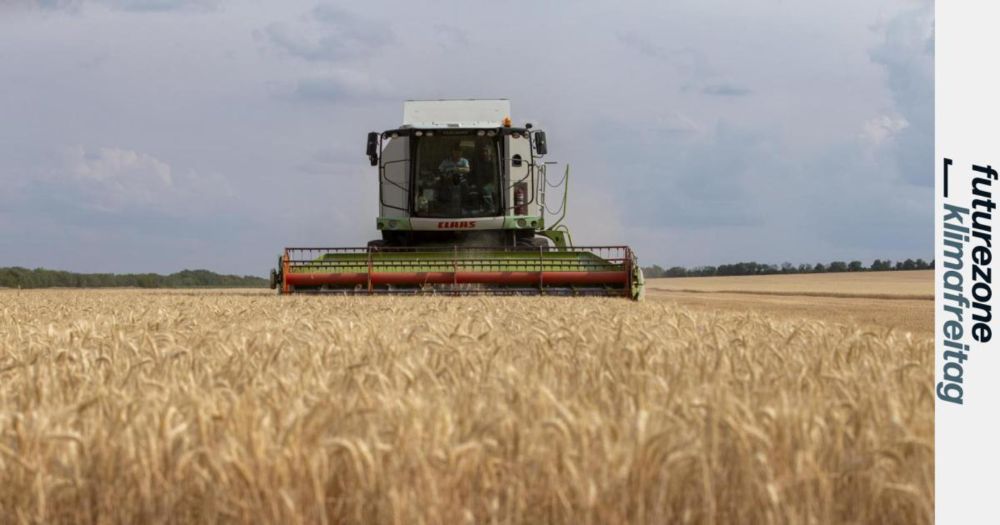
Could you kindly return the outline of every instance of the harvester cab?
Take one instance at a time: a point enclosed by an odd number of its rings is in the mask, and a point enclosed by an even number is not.
[[[554,182],[548,175],[549,162],[543,160],[548,151],[547,135],[530,124],[513,126],[508,100],[438,100],[405,102],[402,126],[367,136],[366,153],[373,167],[377,167],[379,187],[379,215],[375,221],[382,238],[370,241],[366,248],[286,248],[271,275],[271,285],[281,293],[310,292],[360,294],[499,294],[594,295],[642,298],[643,278],[635,256],[627,246],[575,247],[564,221],[569,168]]]

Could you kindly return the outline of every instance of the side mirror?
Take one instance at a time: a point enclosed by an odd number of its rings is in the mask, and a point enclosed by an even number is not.
[[[535,144],[535,150],[536,154],[541,155],[547,154],[547,144],[546,135],[544,131],[537,131],[533,133]]]
[[[378,133],[374,132],[370,132],[367,136],[367,144],[366,153],[369,158],[371,165],[374,166],[378,165]]]

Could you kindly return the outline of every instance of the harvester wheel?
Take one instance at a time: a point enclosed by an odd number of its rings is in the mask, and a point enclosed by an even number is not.
[[[271,268],[270,275],[269,285],[271,289],[276,289],[280,281],[277,271]]]
[[[636,301],[643,301],[645,294],[645,289],[644,276],[641,267],[635,265],[633,269],[632,299]]]

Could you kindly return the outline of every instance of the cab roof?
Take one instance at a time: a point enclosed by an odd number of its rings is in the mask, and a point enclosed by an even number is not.
[[[402,128],[438,129],[457,128],[497,128],[503,126],[504,119],[510,118],[510,102],[506,99],[468,99],[466,100],[409,100],[404,102],[404,112]]]

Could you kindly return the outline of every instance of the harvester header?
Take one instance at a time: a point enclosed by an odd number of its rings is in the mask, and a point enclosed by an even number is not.
[[[374,224],[382,236],[362,248],[285,248],[271,277],[271,285],[281,293],[406,294],[596,295],[641,298],[644,280],[634,253],[627,247],[575,247],[564,221],[570,167],[554,181],[548,174],[546,133],[527,123],[515,127],[507,99],[405,101],[401,126],[368,134],[366,153],[373,167],[377,167],[379,186],[379,214]]]

